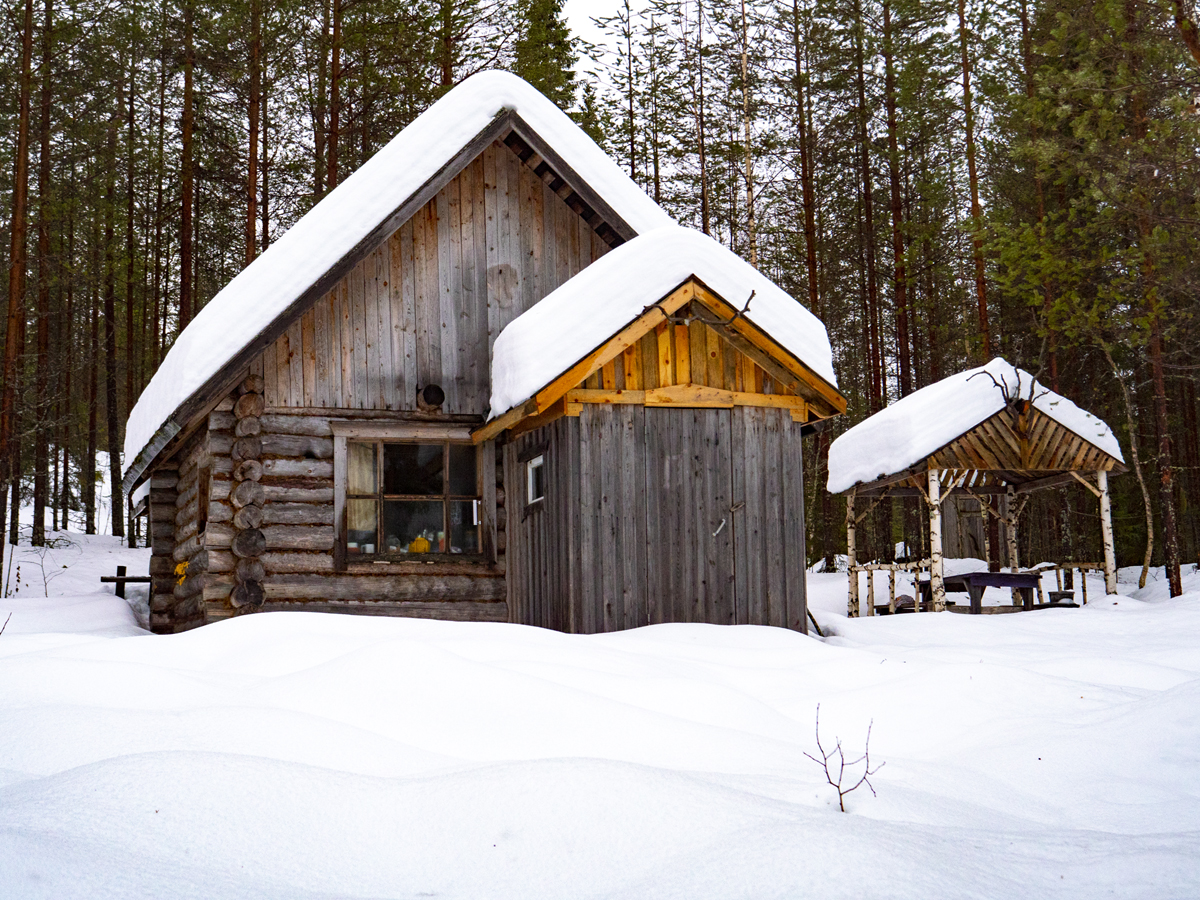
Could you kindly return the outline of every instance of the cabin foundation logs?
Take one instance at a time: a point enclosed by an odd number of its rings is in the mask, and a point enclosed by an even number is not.
[[[251,374],[237,388],[240,395],[234,405],[234,440],[230,451],[234,484],[230,497],[234,511],[232,522],[234,531],[230,547],[236,559],[235,583],[230,596],[230,604],[236,609],[255,609],[263,605],[265,598],[263,584],[265,572],[261,558],[266,548],[266,539],[261,528],[265,495],[261,482],[263,471],[262,461],[261,418],[265,408],[262,376]]]

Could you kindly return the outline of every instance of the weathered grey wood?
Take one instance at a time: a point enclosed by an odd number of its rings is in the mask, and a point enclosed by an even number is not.
[[[269,525],[281,524],[300,525],[320,524],[325,525],[332,525],[334,520],[333,504],[321,504],[279,502],[275,503],[267,503],[263,509],[261,517],[262,522]]]
[[[239,482],[233,490],[230,498],[233,506],[238,509],[251,505],[263,505],[265,493],[261,483],[252,481]]]
[[[234,437],[239,437],[254,436],[260,434],[262,427],[261,419],[257,417],[247,417],[242,419],[237,420],[233,427],[233,431]]]
[[[263,473],[262,463],[257,459],[243,459],[236,467],[233,472],[233,478],[237,481],[260,481]]]
[[[323,461],[304,459],[265,459],[263,463],[263,471],[264,477],[296,477],[316,479],[333,479],[333,466],[331,461]]]
[[[329,553],[320,552],[267,551],[259,559],[267,571],[272,574],[287,573],[313,574],[333,571],[333,560]]]
[[[334,547],[334,531],[332,526],[308,526],[274,525],[261,528],[265,537],[267,550],[312,550],[329,551]]]
[[[246,436],[235,440],[229,452],[232,460],[237,463],[247,460],[260,458],[263,451],[263,441],[257,436]]]
[[[290,457],[300,459],[333,459],[333,442],[331,437],[322,437],[265,433],[261,438],[261,456]]]
[[[448,621],[477,621],[504,622],[508,620],[507,604],[503,601],[473,601],[465,600],[414,602],[372,600],[366,601],[350,600],[330,603],[311,600],[269,596],[262,609],[268,611],[285,610],[394,616],[437,619]]]
[[[269,576],[264,588],[267,598],[330,600],[395,601],[502,601],[505,597],[504,579],[500,577],[439,576],[424,578],[399,578],[384,576],[279,574]]]
[[[218,521],[231,521],[234,528],[241,530],[258,528],[263,523],[263,508],[257,505],[249,505],[241,508],[231,515],[228,520],[223,519]]]
[[[236,532],[231,543],[231,548],[234,555],[241,559],[258,557],[265,551],[267,544],[263,531],[256,527]]]
[[[248,607],[261,607],[265,599],[263,585],[256,581],[240,582],[233,587],[230,596],[230,601],[235,608]]]
[[[265,401],[261,393],[247,393],[240,396],[234,407],[233,414],[238,419],[253,417],[261,417],[265,408]]]
[[[314,488],[293,486],[289,484],[264,484],[264,502],[268,504],[284,502],[321,504],[330,505],[334,503],[334,487]]]

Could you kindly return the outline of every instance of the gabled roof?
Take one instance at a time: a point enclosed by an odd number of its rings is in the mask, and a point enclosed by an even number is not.
[[[510,323],[499,335],[493,347],[491,421],[481,434],[490,435],[526,416],[540,413],[612,356],[694,299],[714,307],[715,321],[733,337],[741,336],[769,347],[772,356],[782,362],[801,391],[807,392],[826,415],[844,412],[846,402],[837,391],[830,344],[824,325],[809,311],[744,260],[708,236],[689,228],[673,226],[644,233],[606,254]],[[690,293],[679,289],[695,281],[702,289]]]
[[[828,491],[841,494],[858,484],[867,484],[911,470],[932,455],[1007,408],[1009,401],[1032,400],[1032,408],[1119,463],[1124,463],[1119,444],[1108,424],[1037,382],[1033,376],[998,357],[986,365],[948,377],[911,394],[848,430],[830,445]]]
[[[231,366],[243,364],[243,357],[258,351],[277,320],[296,316],[325,290],[341,266],[386,237],[494,139],[514,130],[583,196],[583,203],[615,232],[616,241],[674,223],[574,122],[538,91],[515,75],[492,71],[472,76],[440,99],[312,209],[210,301],[181,334],[129,415],[124,450],[126,492],[140,479],[146,467],[199,410],[188,409],[186,404],[220,390]]]

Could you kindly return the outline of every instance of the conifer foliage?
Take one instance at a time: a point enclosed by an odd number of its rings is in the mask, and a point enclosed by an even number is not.
[[[809,554],[831,560],[843,540],[838,504],[822,490],[825,451],[832,434],[899,397],[998,352],[1113,424],[1139,474],[1113,480],[1119,561],[1140,564],[1147,548],[1177,586],[1177,566],[1200,560],[1200,441],[1196,392],[1200,282],[1200,43],[1190,0],[853,0],[611,0],[599,21],[600,47],[584,46],[568,29],[561,0],[135,0],[115,5],[96,0],[4,0],[5,29],[0,30],[0,243],[6,285],[0,401],[0,531],[13,538],[16,508],[34,505],[37,542],[63,526],[101,528],[96,475],[102,452],[120,448],[125,416],[181,328],[243,266],[449,88],[485,67],[515,70],[565,110],[667,211],[751,259],[826,322],[851,412],[814,438],[807,454]],[[1037,496],[1025,513],[1021,559],[1097,557],[1094,502],[1080,488]],[[860,530],[868,554],[887,559],[900,542],[920,553],[917,511],[898,502],[879,506]]]

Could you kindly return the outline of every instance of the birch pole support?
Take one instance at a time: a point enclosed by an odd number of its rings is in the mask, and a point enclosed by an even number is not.
[[[848,616],[853,618],[859,616],[859,596],[858,573],[853,570],[856,563],[856,543],[855,498],[856,492],[852,489],[847,497],[847,509],[846,518],[847,540],[848,576]]]
[[[1015,487],[1011,484],[1006,484],[1006,495],[1005,518],[1008,558],[1011,573],[1016,573],[1019,568],[1017,536],[1017,519],[1015,499]],[[1023,602],[1019,595],[1018,589],[1014,588],[1011,594],[1013,606],[1019,605]]]
[[[930,577],[933,611],[945,611],[945,601],[944,574],[943,568],[940,483],[938,470],[930,467],[928,474],[929,523],[930,551]],[[915,610],[920,611],[920,596],[915,598]]]
[[[1099,499],[1104,558],[1104,574],[1107,594],[1117,594],[1117,586],[1114,543],[1111,516],[1111,505],[1108,487],[1107,471],[1102,469],[1097,471],[1097,485],[1099,489]]]

